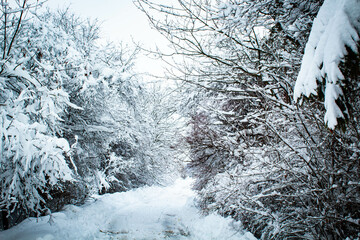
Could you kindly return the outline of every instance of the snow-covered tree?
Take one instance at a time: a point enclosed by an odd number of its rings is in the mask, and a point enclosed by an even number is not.
[[[351,184],[359,180],[357,160],[357,110],[358,96],[351,90],[354,117],[346,133],[330,132],[321,118],[322,106],[319,102],[306,102],[300,110],[293,100],[293,90],[303,51],[314,19],[323,1],[248,1],[244,0],[214,1],[179,1],[174,7],[145,0],[138,0],[138,5],[148,16],[153,24],[169,41],[173,49],[173,53],[165,52],[162,57],[178,55],[182,58],[174,58],[176,69],[172,78],[189,84],[184,86],[185,99],[197,100],[187,105],[191,108],[183,111],[190,119],[191,130],[187,139],[190,146],[190,168],[196,178],[196,188],[199,194],[199,205],[205,212],[214,211],[242,220],[243,224],[258,237],[264,239],[311,239],[326,238],[341,239],[357,235],[358,201],[358,186]],[[346,74],[358,78],[354,71],[347,69]],[[347,207],[340,207],[339,194]],[[359,64],[354,57],[352,65]]]
[[[165,184],[171,182],[177,178],[184,166],[182,165],[185,157],[184,153],[186,146],[183,142],[184,131],[183,130],[185,122],[177,112],[178,105],[176,88],[169,87],[161,87],[161,84],[156,83],[147,85],[147,96],[144,98],[143,111],[146,117],[146,124],[147,133],[149,134],[147,147],[149,155],[152,159],[152,170],[153,178],[155,183]]]
[[[0,88],[1,150],[0,169],[1,185],[0,206],[3,213],[3,224],[5,228],[26,216],[44,214],[54,210],[60,210],[65,203],[81,203],[89,194],[113,191],[121,191],[147,184],[163,183],[160,179],[165,172],[173,170],[176,174],[177,162],[168,162],[167,158],[173,149],[167,147],[168,138],[162,139],[165,130],[158,129],[167,125],[154,123],[160,120],[152,116],[159,110],[151,109],[150,103],[157,101],[155,92],[151,94],[140,82],[136,73],[132,70],[138,49],[119,44],[111,44],[101,45],[96,42],[99,36],[99,27],[96,21],[84,20],[71,13],[68,9],[55,12],[45,11],[35,11],[41,4],[36,1],[14,1],[9,4],[5,1],[1,3],[3,23],[0,36],[3,41],[1,52]],[[168,170],[162,171],[165,166]]]
[[[312,29],[306,46],[301,68],[295,87],[294,96],[297,101],[302,95],[308,98],[313,95],[323,99],[326,111],[324,119],[327,125],[330,129],[334,129],[339,123],[339,119],[342,120],[349,118],[349,113],[347,107],[347,102],[344,91],[346,80],[341,70],[340,64],[345,61],[345,56],[351,51],[357,54],[359,50],[360,16],[360,3],[355,0],[338,1],[334,0],[325,1],[313,23]]]
[[[65,109],[69,107],[78,108],[69,101],[69,96],[61,87],[61,79],[53,72],[54,66],[51,62],[42,62],[40,46],[34,48],[30,39],[26,37],[26,31],[36,31],[27,24],[33,16],[29,12],[39,6],[40,2],[26,1],[1,2],[2,14],[1,39],[3,43],[1,50],[1,91],[0,95],[1,103],[1,148],[0,171],[1,180],[0,201],[0,208],[7,213],[20,209],[29,213],[41,214],[48,210],[46,202],[51,199],[50,190],[55,189],[61,189],[64,182],[73,180],[73,173],[69,166],[70,147],[67,141],[61,137],[61,124]]]

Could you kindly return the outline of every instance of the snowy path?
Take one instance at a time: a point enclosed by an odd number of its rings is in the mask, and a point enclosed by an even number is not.
[[[54,223],[48,224],[49,216],[43,217],[38,219],[32,218],[27,219],[17,226],[9,230],[0,233],[0,240],[26,240],[85,239],[119,239],[126,240],[134,239],[138,240],[143,239],[149,240],[158,239],[186,239],[207,240],[214,239],[255,240],[251,233],[233,230],[233,226],[239,228],[239,224],[214,214],[204,217],[200,216],[193,203],[194,192],[190,190],[191,180],[186,180],[178,180],[174,185],[167,187],[147,187],[127,192],[97,196],[95,200],[80,207],[68,205],[64,211],[53,214]]]

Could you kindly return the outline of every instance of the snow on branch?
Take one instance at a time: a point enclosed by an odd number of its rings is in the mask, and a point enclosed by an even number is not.
[[[360,0],[325,0],[313,24],[311,32],[305,50],[300,71],[295,85],[294,96],[295,101],[299,100],[301,96],[310,97],[311,95],[318,96],[319,92],[324,95],[324,103],[326,111],[324,119],[329,128],[333,129],[337,126],[339,118],[345,118],[346,109],[342,111],[336,102],[344,94],[342,89],[344,77],[338,66],[347,54],[346,47],[349,47],[353,52],[358,53],[358,46],[360,27]]]

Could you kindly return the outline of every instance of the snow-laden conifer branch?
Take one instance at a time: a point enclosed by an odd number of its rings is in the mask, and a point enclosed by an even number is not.
[[[356,53],[358,53],[360,25],[360,2],[356,0],[326,0],[320,10],[313,24],[302,62],[301,68],[296,83],[294,93],[294,97],[296,101],[302,96],[308,97],[315,96],[324,96],[324,103],[326,111],[324,119],[326,124],[330,129],[334,129],[338,124],[338,119],[347,117],[347,109],[342,109],[339,105],[338,101],[343,101],[344,91],[343,93],[344,80],[344,76],[340,69],[340,64],[344,59],[347,54],[347,48]]]

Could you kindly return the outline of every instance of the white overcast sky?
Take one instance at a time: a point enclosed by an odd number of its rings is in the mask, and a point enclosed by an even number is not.
[[[101,22],[102,36],[106,39],[113,41],[121,41],[129,43],[132,43],[132,39],[136,42],[140,43],[147,48],[154,48],[156,44],[160,47],[166,47],[166,41],[162,38],[160,34],[150,27],[146,16],[134,6],[132,0],[53,0],[49,0],[46,5],[53,9],[65,7],[69,6],[72,11],[80,16],[85,17],[96,18]],[[162,70],[161,64],[143,56],[140,56],[138,60],[137,69],[141,71],[149,72],[153,74],[159,74]],[[165,0],[164,3],[174,1],[172,0]]]

